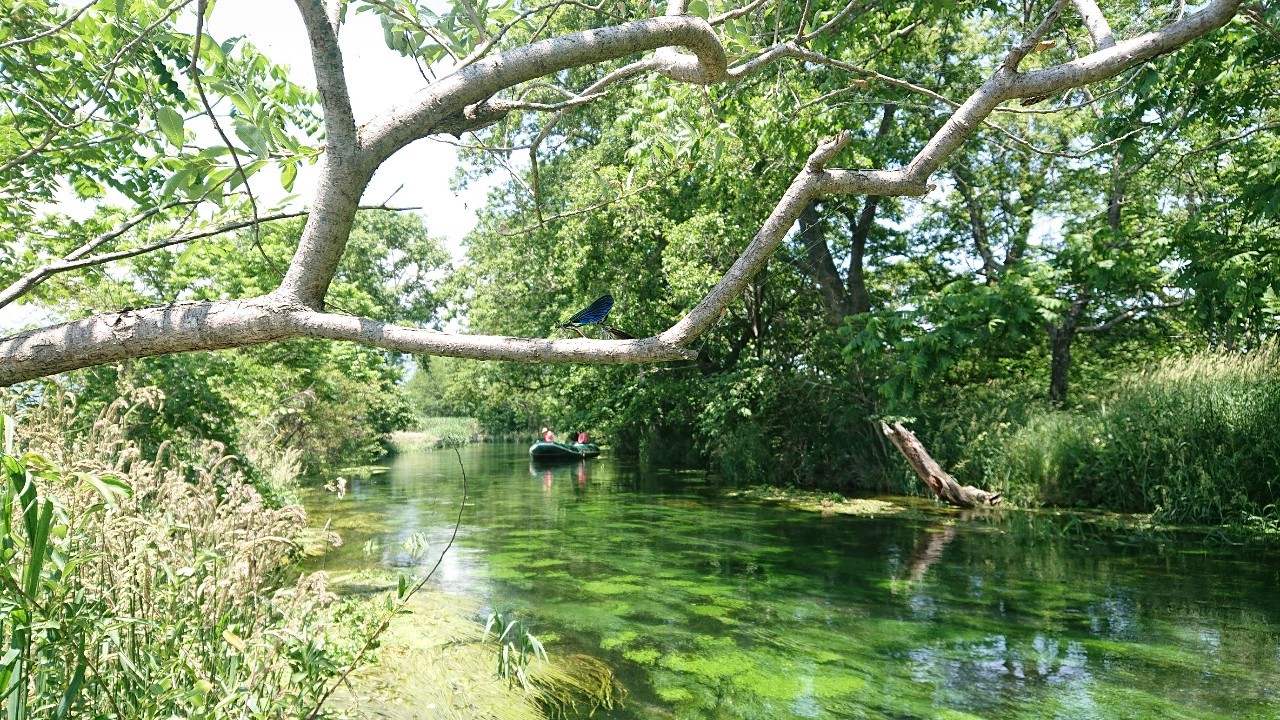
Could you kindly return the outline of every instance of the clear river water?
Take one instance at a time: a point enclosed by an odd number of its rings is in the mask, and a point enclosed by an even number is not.
[[[587,653],[609,664],[629,693],[624,706],[594,716],[621,718],[1280,718],[1280,552],[1213,542],[1100,533],[1063,518],[1012,511],[971,519],[923,507],[890,517],[825,516],[727,498],[699,472],[646,468],[607,457],[569,465],[532,465],[523,446],[487,445],[462,449],[469,493],[458,538],[431,582],[447,592],[482,597],[488,606],[520,618],[556,653]],[[313,524],[331,521],[345,543],[308,567],[338,573],[371,567],[410,572],[433,564],[453,528],[462,488],[456,455],[446,450],[395,456],[387,473],[351,481],[345,499],[315,488],[304,495]],[[424,533],[431,550],[418,560],[402,546],[415,533]]]

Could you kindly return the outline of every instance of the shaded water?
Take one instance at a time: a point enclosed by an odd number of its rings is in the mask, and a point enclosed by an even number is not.
[[[523,447],[500,445],[464,449],[469,495],[459,539],[436,575],[446,591],[481,596],[500,611],[514,610],[556,652],[585,652],[609,662],[630,693],[626,706],[602,716],[624,718],[1280,718],[1280,555],[1175,542],[1126,545],[1123,537],[1067,541],[1027,513],[1005,513],[999,519],[954,522],[941,513],[882,518],[828,517],[717,498],[698,473],[646,470],[607,458],[578,465],[531,466]],[[433,562],[453,527],[461,490],[457,460],[451,450],[397,457],[388,473],[352,483],[344,500],[317,490],[305,496],[314,523],[331,519],[346,543],[310,567],[338,572],[378,566],[397,568]],[[418,531],[426,534],[432,551],[416,562],[401,544]]]

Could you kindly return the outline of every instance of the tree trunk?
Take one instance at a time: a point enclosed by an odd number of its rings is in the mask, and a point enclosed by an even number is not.
[[[1061,408],[1067,404],[1069,373],[1072,360],[1071,355],[1071,347],[1076,331],[1076,323],[1069,317],[1061,326],[1049,326],[1048,331],[1051,353],[1051,374],[1048,398],[1053,406]]]
[[[817,209],[818,199],[807,203],[799,216],[800,240],[804,247],[804,256],[802,260],[809,275],[818,287],[829,326],[838,328],[842,324],[848,309],[848,297],[842,280],[832,258],[825,234],[821,225],[821,216]]]
[[[961,486],[954,478],[944,471],[930,455],[914,434],[900,423],[895,422],[892,426],[882,422],[881,427],[884,433],[903,455],[915,471],[938,498],[952,505],[960,507],[991,506],[1000,504],[1002,500],[1000,493],[993,493],[971,486]]]
[[[1051,374],[1048,398],[1053,406],[1061,408],[1066,405],[1068,394],[1069,373],[1072,360],[1071,353],[1071,346],[1079,329],[1079,322],[1092,298],[1091,290],[1077,288],[1078,296],[1072,301],[1060,325],[1047,325],[1051,354]]]

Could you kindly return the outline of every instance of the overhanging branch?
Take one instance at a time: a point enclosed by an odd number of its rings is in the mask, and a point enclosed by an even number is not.
[[[409,143],[437,131],[447,119],[517,84],[569,69],[654,50],[655,56],[623,68],[632,72],[654,71],[681,82],[714,83],[729,78],[722,48],[710,24],[688,16],[654,18],[545,40],[487,57],[431,85],[407,105],[384,114],[355,133],[356,143],[345,142],[350,108],[333,26],[320,0],[297,0],[311,35],[329,142],[310,216],[285,281],[270,295],[244,300],[183,304],[118,313],[106,313],[0,339],[0,385],[129,358],[236,347],[299,337],[315,337],[364,343],[393,350],[473,358],[537,362],[632,363],[682,359],[694,354],[686,348],[717,321],[766,263],[807,203],[825,194],[918,195],[928,192],[930,177],[1005,100],[1052,94],[1106,78],[1194,40],[1230,21],[1240,0],[1214,0],[1202,11],[1152,32],[1058,66],[1025,73],[1016,71],[1020,60],[1048,28],[1067,0],[1059,0],[1051,13],[948,118],[905,168],[885,170],[838,169],[826,167],[849,141],[847,132],[818,146],[734,265],[686,317],[656,337],[634,341],[552,340],[445,334],[321,312],[323,299],[344,250],[361,194],[381,162]],[[674,47],[684,47],[693,54],[675,53]]]

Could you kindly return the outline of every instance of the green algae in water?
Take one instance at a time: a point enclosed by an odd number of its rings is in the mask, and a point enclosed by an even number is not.
[[[912,499],[885,499],[903,511],[871,517],[800,512],[772,504],[730,499],[665,474],[604,460],[568,468],[531,475],[522,449],[493,446],[463,451],[471,486],[462,532],[440,575],[442,587],[518,611],[535,629],[559,636],[550,653],[585,653],[607,662],[630,692],[628,703],[604,718],[936,718],[973,719],[1248,718],[1280,720],[1280,576],[1274,551],[1181,544],[1173,539],[1126,545],[1128,535],[1075,537],[1061,517],[999,512],[970,521]],[[308,504],[315,523],[332,516],[392,549],[414,532],[425,532],[433,549],[444,547],[459,491],[450,458],[404,455],[377,482],[354,486],[344,502],[322,497]],[[376,562],[393,565],[406,560],[390,550],[368,559],[349,543],[308,564],[338,570]]]

